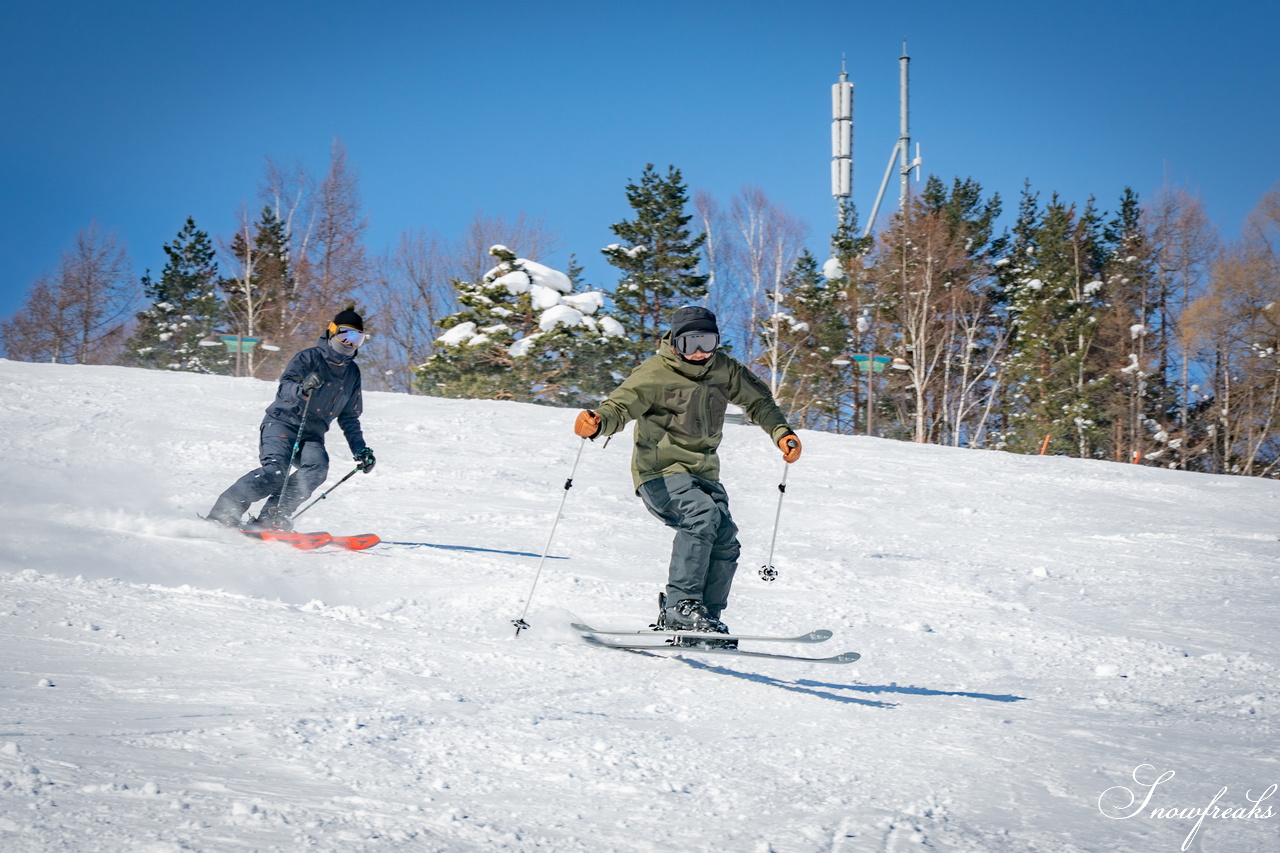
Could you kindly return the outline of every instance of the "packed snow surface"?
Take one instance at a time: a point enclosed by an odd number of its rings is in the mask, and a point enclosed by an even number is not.
[[[581,443],[570,430],[575,412],[520,404],[367,394],[363,429],[379,460],[306,514],[303,527],[347,534],[376,532],[386,541],[366,552],[304,551],[251,541],[198,520],[222,489],[255,464],[257,425],[275,385],[245,378],[0,362],[3,526],[0,530],[0,851],[748,851],[1090,851],[1256,853],[1280,849],[1277,743],[1280,483],[1059,458],[1029,457],[803,432],[804,456],[789,470],[771,584],[761,581],[784,463],[758,427],[726,426],[722,467],[745,552],[726,621],[739,632],[786,634],[827,627],[836,635],[823,645],[745,647],[815,655],[858,650],[861,661],[842,666],[592,648],[568,624],[643,628],[654,616],[671,537],[631,492],[627,436],[586,444],[567,496],[563,487]],[[513,636],[561,498],[566,503],[521,636]],[[353,467],[339,434],[331,434],[331,484]]]

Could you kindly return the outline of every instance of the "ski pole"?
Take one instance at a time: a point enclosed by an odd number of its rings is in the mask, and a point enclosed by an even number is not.
[[[291,476],[292,467],[299,452],[301,439],[305,426],[311,395],[309,394],[304,397],[305,402],[299,427],[296,434],[289,462],[287,466],[284,481],[276,500],[277,513],[281,504]]]
[[[358,464],[353,470],[346,475],[333,486],[314,499],[304,507],[292,515],[291,519],[295,520],[301,515],[321,500],[327,498],[328,494],[337,488],[362,469]]]
[[[569,491],[572,485],[574,475],[587,440],[583,438],[580,444],[568,478],[565,483],[562,497],[545,546],[536,571],[534,579],[521,616],[512,622],[516,629],[516,637],[520,636],[520,631],[530,627],[525,619],[545,561]]]
[[[784,471],[782,480],[778,486],[779,497],[774,526],[769,552],[768,562],[759,570],[760,577],[767,582],[771,582],[777,579],[778,573],[772,562],[779,524],[783,498],[785,494],[787,475],[791,463],[784,463]]]

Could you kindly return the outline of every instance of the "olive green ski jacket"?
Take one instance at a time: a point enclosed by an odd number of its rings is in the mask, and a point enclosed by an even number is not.
[[[725,411],[729,402],[743,407],[748,417],[768,433],[774,443],[792,431],[766,385],[741,363],[721,351],[699,365],[679,359],[664,336],[658,352],[644,361],[597,409],[602,421],[597,436],[609,436],[621,431],[632,420],[636,420],[632,469],[636,489],[645,482],[675,473],[686,472],[711,481],[719,481],[718,447],[722,439]]]

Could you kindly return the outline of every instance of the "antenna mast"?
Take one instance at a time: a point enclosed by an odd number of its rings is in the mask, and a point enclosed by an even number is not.
[[[922,163],[917,142],[915,159],[910,161],[909,100],[909,58],[905,39],[903,45],[903,53],[900,59],[900,136],[891,153],[885,174],[863,236],[867,236],[874,224],[885,191],[897,159],[900,182],[899,210],[905,210],[909,192],[909,178],[912,170],[916,170],[916,179],[919,180],[919,170]]]
[[[842,56],[842,69],[837,83],[832,86],[833,115],[832,120],[832,194],[836,201],[837,211],[837,225],[843,222],[851,193],[852,177],[852,117],[853,83],[849,82],[845,63]]]

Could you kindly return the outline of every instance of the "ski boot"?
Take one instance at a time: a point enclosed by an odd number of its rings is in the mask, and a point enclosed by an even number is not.
[[[241,528],[245,530],[262,531],[293,532],[293,525],[289,519],[277,517],[269,513],[264,513],[258,517],[249,519]]]
[[[717,621],[710,618],[702,602],[692,599],[683,599],[675,605],[666,607],[664,613],[666,630],[690,631],[710,634],[727,632],[727,628]],[[673,638],[672,646],[695,648],[708,648],[721,647],[729,641],[721,641],[684,636]]]
[[[728,626],[708,613],[700,602],[691,599],[683,600],[671,609],[667,607],[665,593],[659,592],[659,615],[651,627],[656,631],[678,630],[707,632],[709,634],[729,634]],[[737,648],[737,640],[723,640],[686,637],[675,637],[670,640],[670,645],[689,648]],[[688,615],[682,615],[682,611],[687,611]],[[696,618],[690,619],[690,614]]]
[[[666,605],[666,599],[665,592],[660,592],[658,597],[659,605],[659,611],[656,620],[650,626],[653,630],[658,631],[666,630],[666,619],[665,615]]]
[[[674,605],[667,605],[663,610],[664,625],[667,630],[692,631],[713,631],[713,624],[707,614],[705,607],[701,601],[694,599],[682,599]]]
[[[709,612],[708,617],[712,624],[712,632],[720,634],[730,634],[731,632],[728,626],[719,619],[719,613],[713,613]],[[734,639],[726,640],[711,640],[703,641],[703,645],[707,648],[725,648],[736,649],[738,646],[738,641]]]

